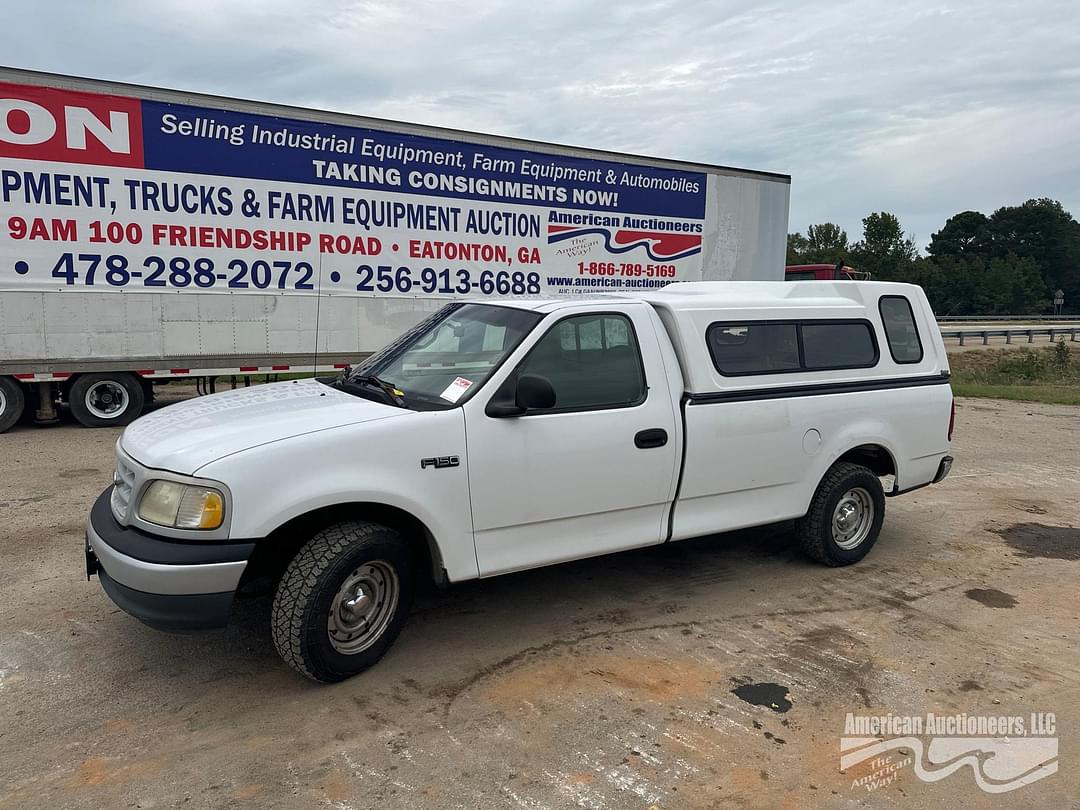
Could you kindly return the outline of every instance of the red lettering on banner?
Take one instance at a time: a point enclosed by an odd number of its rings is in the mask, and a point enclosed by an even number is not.
[[[0,82],[0,157],[134,168],[143,168],[141,105],[137,99]]]

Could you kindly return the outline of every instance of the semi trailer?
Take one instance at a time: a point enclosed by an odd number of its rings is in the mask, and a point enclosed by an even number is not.
[[[23,418],[54,422],[61,401],[82,425],[124,425],[138,417],[157,383],[182,378],[329,371],[359,360],[453,299],[643,292],[686,280],[783,280],[790,180],[787,175],[588,149],[309,109],[0,67],[0,432]]]

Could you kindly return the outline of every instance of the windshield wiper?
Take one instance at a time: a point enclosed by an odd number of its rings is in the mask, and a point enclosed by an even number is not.
[[[347,384],[355,384],[368,385],[377,388],[383,392],[391,404],[399,407],[406,408],[404,393],[398,389],[392,384],[382,379],[375,375],[359,375],[348,378],[343,381]]]
[[[324,378],[320,381],[332,388],[344,391],[374,388],[380,392],[390,404],[407,409],[404,398],[404,393],[394,385],[374,375],[360,375],[352,377],[352,366],[345,366],[334,379]]]

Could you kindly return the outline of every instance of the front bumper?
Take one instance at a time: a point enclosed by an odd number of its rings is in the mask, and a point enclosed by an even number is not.
[[[180,632],[221,627],[227,623],[235,591],[254,547],[254,543],[185,542],[163,539],[134,528],[121,526],[113,515],[109,504],[111,486],[95,501],[86,530],[86,560],[88,577],[97,574],[106,593],[123,610],[155,629]]]

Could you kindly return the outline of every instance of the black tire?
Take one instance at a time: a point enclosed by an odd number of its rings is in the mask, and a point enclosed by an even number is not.
[[[856,464],[842,462],[834,465],[827,473],[819,485],[806,515],[797,522],[796,530],[803,551],[814,560],[829,566],[842,566],[854,563],[864,558],[878,539],[885,512],[885,499],[880,480],[871,470]],[[843,500],[846,508],[850,506],[853,513],[865,507],[858,504],[863,498],[873,506],[873,514],[867,518],[860,517],[860,528],[847,538],[837,523],[838,508]],[[853,492],[855,497],[847,498]]]
[[[89,427],[125,426],[135,420],[142,412],[146,400],[141,380],[131,373],[122,372],[84,373],[77,377],[68,392],[68,401],[72,414],[80,424]]]
[[[405,624],[414,593],[414,562],[409,547],[397,532],[379,524],[364,522],[345,522],[327,527],[313,536],[289,564],[278,586],[272,609],[272,637],[279,655],[297,672],[315,681],[330,683],[342,681],[371,667],[386,653]],[[340,645],[349,643],[343,638],[331,641],[331,610],[344,609],[339,600],[341,590],[361,572],[373,567],[388,581],[387,569],[396,577],[396,602],[392,604],[390,599],[374,603],[371,623],[383,628],[366,642],[362,633],[358,643],[367,645],[347,653],[340,651]],[[385,605],[386,615],[376,614],[380,605]],[[379,593],[377,583],[369,592]]]
[[[0,433],[5,432],[18,422],[23,413],[25,405],[25,396],[21,384],[9,377],[0,377]]]

